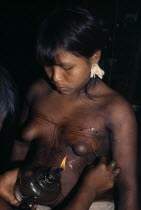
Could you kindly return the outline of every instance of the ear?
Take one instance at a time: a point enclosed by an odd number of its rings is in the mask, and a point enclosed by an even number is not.
[[[95,64],[93,63],[98,64],[99,61],[101,56],[101,50],[97,50],[93,55],[91,58],[92,60],[91,59],[92,63],[93,64]]]

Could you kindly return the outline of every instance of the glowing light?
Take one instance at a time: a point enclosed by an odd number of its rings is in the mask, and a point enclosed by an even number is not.
[[[66,155],[64,158],[65,159],[63,159],[61,164],[60,167],[61,168],[64,170],[65,170],[66,163],[67,157]]]

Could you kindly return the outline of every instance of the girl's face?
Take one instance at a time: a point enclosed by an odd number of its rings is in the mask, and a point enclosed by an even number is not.
[[[60,50],[57,55],[55,61],[56,64],[53,66],[49,67],[45,66],[44,68],[47,75],[51,81],[56,87],[56,88],[58,91],[59,92],[66,95],[73,94],[79,92],[80,89],[86,85],[90,78],[90,71],[92,63],[92,59],[86,59],[86,58],[82,56],[78,57],[71,53],[71,52],[63,50]]]

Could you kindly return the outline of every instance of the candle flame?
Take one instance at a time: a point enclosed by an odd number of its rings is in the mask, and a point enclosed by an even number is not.
[[[66,160],[67,160],[67,156],[65,156],[64,159],[63,159],[61,164],[60,167],[61,168],[64,170],[65,170]]]

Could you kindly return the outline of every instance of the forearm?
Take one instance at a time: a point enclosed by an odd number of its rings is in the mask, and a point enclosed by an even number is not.
[[[113,188],[114,184],[114,180],[118,173],[113,173],[114,168],[115,169],[112,164],[106,165],[102,162],[105,159],[101,159],[101,161],[96,167],[92,167],[88,169],[87,173],[85,175],[82,180],[81,185],[79,185],[77,192],[76,192],[74,197],[72,199],[64,209],[65,210],[77,210],[79,209],[84,210],[88,210],[98,195],[100,195],[108,190]]]
[[[67,207],[63,208],[63,210],[77,210],[79,209],[84,210],[88,210],[91,205],[95,199],[96,198],[96,194],[95,190],[91,188],[91,187],[86,184],[88,183],[83,182],[79,189],[78,190],[75,195],[72,199],[68,204]]]

